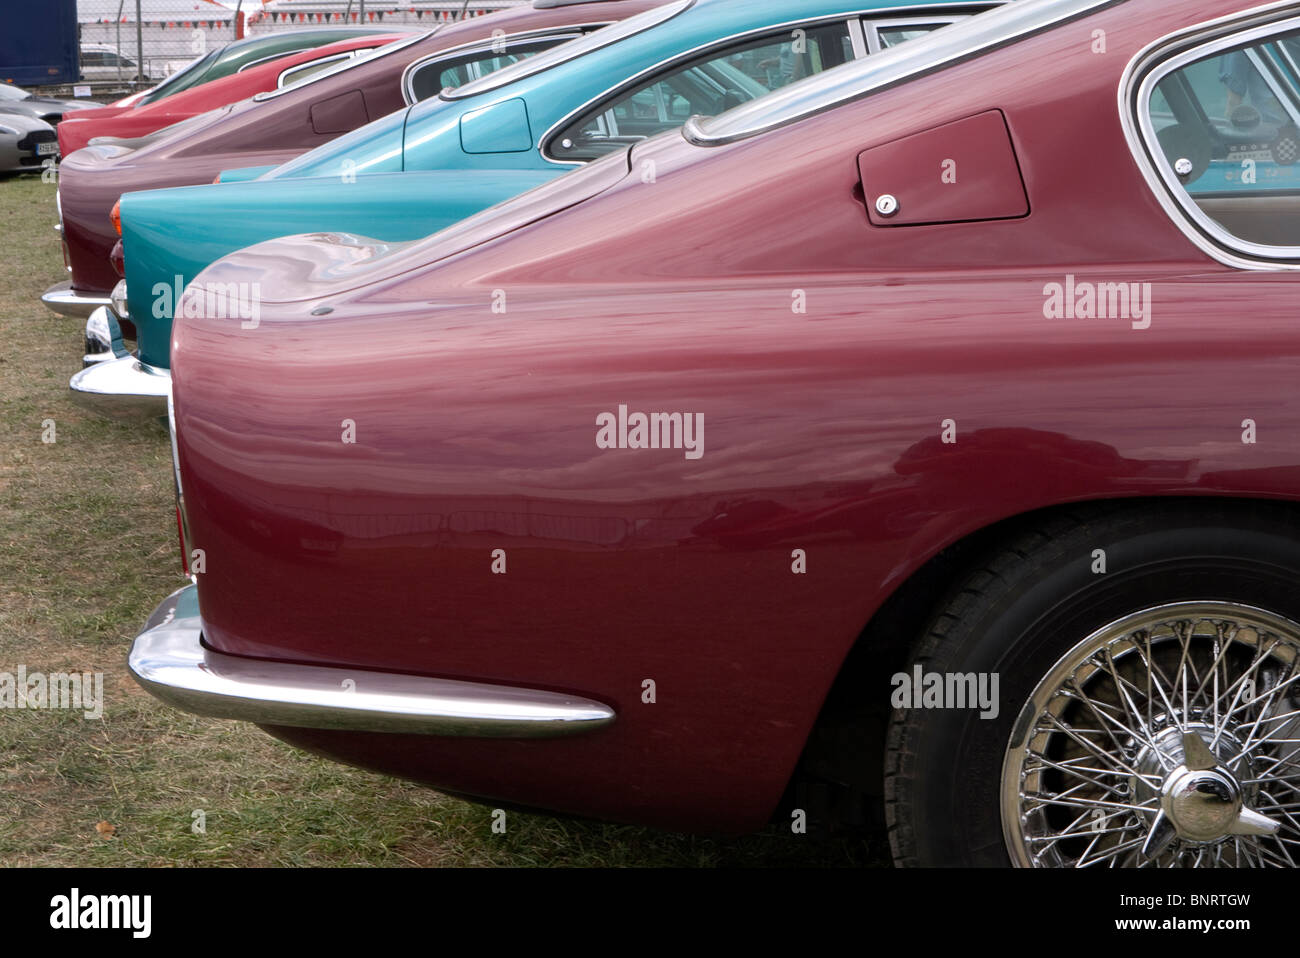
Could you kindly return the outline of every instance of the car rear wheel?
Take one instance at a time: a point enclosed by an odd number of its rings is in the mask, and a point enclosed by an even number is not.
[[[908,677],[938,675],[945,689],[962,688],[945,677],[972,675],[998,690],[996,710],[937,696],[894,711],[886,761],[886,811],[896,862],[907,865],[1014,865],[1026,867],[1292,867],[1300,861],[1300,532],[1289,512],[1263,507],[1192,503],[1054,520],[1019,536],[959,584],[919,644]]]

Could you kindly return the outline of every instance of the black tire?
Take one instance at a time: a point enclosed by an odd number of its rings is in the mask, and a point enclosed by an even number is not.
[[[885,763],[886,815],[895,862],[901,866],[1007,866],[1012,863],[1002,831],[1000,796],[1002,765],[1015,723],[1035,686],[1075,644],[1102,626],[1145,608],[1180,601],[1227,601],[1250,605],[1300,623],[1300,526],[1288,508],[1264,504],[1182,500],[1169,504],[1144,504],[1053,517],[1018,533],[966,575],[948,597],[917,644],[912,659],[927,672],[997,672],[1000,678],[1000,711],[995,719],[981,720],[975,710],[895,709],[889,725]],[[1093,572],[1094,549],[1105,549],[1107,572]]]

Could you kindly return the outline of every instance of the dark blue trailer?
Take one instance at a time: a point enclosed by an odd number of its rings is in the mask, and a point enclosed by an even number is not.
[[[74,83],[80,77],[78,26],[76,0],[6,0],[0,8],[0,81],[26,86],[37,86]]]

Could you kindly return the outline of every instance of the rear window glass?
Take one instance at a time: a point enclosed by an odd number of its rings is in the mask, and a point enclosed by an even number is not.
[[[463,98],[494,90],[562,63],[588,54],[668,21],[690,7],[695,0],[677,0],[598,30],[584,37],[512,66],[484,78],[446,92],[447,98]]]
[[[1291,30],[1232,46],[1219,45],[1190,61],[1165,71],[1147,96],[1145,123],[1157,160],[1163,160],[1162,174],[1181,204],[1219,241],[1257,253],[1260,247],[1287,249],[1300,256],[1300,66],[1300,29],[1291,20]]]

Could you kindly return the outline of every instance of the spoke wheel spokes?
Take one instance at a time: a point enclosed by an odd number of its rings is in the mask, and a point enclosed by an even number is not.
[[[1004,835],[1013,863],[1028,867],[1290,867],[1300,862],[1300,624],[1262,610],[1229,602],[1184,602],[1147,609],[1111,623],[1088,636],[1062,657],[1030,694],[1004,759],[1001,801]]]

